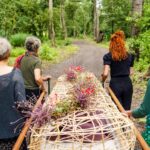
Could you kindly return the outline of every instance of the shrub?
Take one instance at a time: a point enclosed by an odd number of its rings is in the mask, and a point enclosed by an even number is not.
[[[58,51],[56,49],[52,48],[50,48],[48,44],[43,44],[40,51],[40,57],[44,60],[51,60],[51,61],[55,59],[58,55]]]
[[[62,46],[66,46],[71,44],[73,42],[69,39],[65,39],[67,40],[58,40],[56,41],[56,45]]]
[[[70,39],[66,39],[64,43],[65,46],[70,45],[72,43]]]
[[[17,57],[25,52],[25,49],[23,48],[13,48],[11,52],[11,57]]]
[[[149,34],[150,36],[150,32],[149,30],[139,35],[139,37],[135,39],[130,39],[129,43],[129,47],[132,48],[130,49],[136,51],[134,50],[139,49],[139,62],[136,63],[136,66],[137,70],[141,71],[147,69],[150,63],[150,41]]]
[[[145,59],[140,58],[139,63],[138,61],[135,65],[136,70],[141,71],[146,71],[148,69],[149,65],[148,61],[149,62],[149,60],[148,60],[149,58],[143,58]]]
[[[25,40],[27,36],[30,36],[28,34],[22,33],[18,33],[16,34],[15,34],[10,37],[10,41],[13,46],[15,47],[19,47],[24,46]]]

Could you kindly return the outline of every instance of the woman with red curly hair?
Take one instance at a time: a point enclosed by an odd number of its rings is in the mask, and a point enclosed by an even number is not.
[[[134,59],[133,55],[129,54],[126,49],[125,44],[125,36],[123,31],[116,31],[111,37],[109,48],[109,53],[105,54],[103,58],[104,65],[104,69],[102,75],[102,81],[104,82],[108,76],[110,69],[110,74],[111,78],[110,82],[110,86],[113,91],[123,106],[125,110],[130,110],[132,97],[133,89],[131,80],[129,76],[132,74],[132,68],[134,63]]]

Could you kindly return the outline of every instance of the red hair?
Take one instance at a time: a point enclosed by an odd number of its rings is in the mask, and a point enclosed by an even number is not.
[[[119,30],[115,32],[115,34],[122,38],[124,41],[125,39],[125,35],[123,31],[121,30]]]
[[[112,59],[116,61],[124,60],[128,57],[127,55],[127,51],[125,45],[125,43],[124,38],[125,40],[124,32],[122,31],[118,31],[114,33],[111,37],[109,48],[109,50],[112,54]]]

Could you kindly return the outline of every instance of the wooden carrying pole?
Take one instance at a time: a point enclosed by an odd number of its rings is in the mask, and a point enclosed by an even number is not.
[[[136,137],[138,140],[143,150],[150,150],[149,146],[147,144],[141,135],[137,128],[134,126],[135,131],[136,135]],[[125,110],[117,98],[109,86],[108,88],[107,88],[113,100],[117,106],[120,111],[121,112],[125,112]]]
[[[31,116],[26,122],[17,140],[12,150],[19,150],[21,145],[23,141],[30,126],[33,118]],[[41,104],[41,100],[42,102],[44,95],[45,97],[46,92],[44,91],[43,91],[40,96],[36,103],[36,104],[33,109],[33,113],[37,107]]]

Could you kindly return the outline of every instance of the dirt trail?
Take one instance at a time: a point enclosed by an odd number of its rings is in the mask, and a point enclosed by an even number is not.
[[[79,51],[75,54],[66,60],[58,64],[50,65],[46,67],[48,68],[44,70],[44,74],[50,74],[53,78],[51,82],[51,86],[53,86],[56,80],[59,76],[63,74],[65,69],[72,65],[78,65],[82,66],[87,70],[94,73],[96,76],[100,76],[100,74],[102,71],[103,59],[102,59],[104,54],[107,52],[107,49],[103,48],[101,48],[95,44],[87,42],[88,41],[81,40],[77,40],[79,41],[75,41],[73,44],[77,45],[79,47]]]

